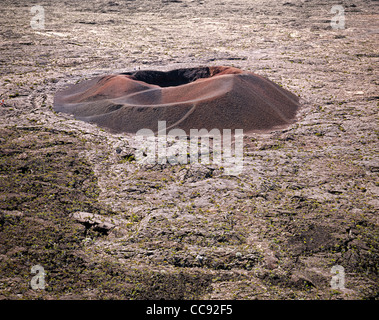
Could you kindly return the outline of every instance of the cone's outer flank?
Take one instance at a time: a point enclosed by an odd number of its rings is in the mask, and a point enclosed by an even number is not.
[[[156,132],[158,128],[158,121],[166,121],[167,130],[174,128],[183,129],[188,135],[191,129],[215,129],[243,129],[244,133],[255,132],[265,132],[286,127],[296,120],[296,114],[300,106],[298,97],[264,77],[232,67],[219,66],[179,69],[166,72],[156,71],[141,71],[102,76],[76,84],[56,94],[54,101],[54,109],[59,112],[72,114],[78,119],[97,124],[114,132],[136,133],[139,129],[150,129]]]

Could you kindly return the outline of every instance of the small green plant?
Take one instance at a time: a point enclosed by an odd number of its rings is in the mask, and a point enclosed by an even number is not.
[[[20,96],[19,92],[17,92],[14,94],[9,95],[9,98],[15,98]]]

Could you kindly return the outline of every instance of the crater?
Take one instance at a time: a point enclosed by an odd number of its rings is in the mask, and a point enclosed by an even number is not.
[[[59,112],[70,113],[78,119],[96,124],[113,132],[135,133],[142,129],[158,130],[158,121],[166,121],[166,129],[179,128],[189,134],[191,129],[205,129],[209,131],[213,129],[229,129],[233,130],[242,129],[244,133],[257,132],[267,132],[287,127],[296,121],[296,115],[300,106],[299,97],[269,80],[259,75],[236,68],[226,66],[206,67],[176,69],[169,71],[142,70],[117,74],[106,75],[72,85],[56,94],[54,101],[54,109]]]

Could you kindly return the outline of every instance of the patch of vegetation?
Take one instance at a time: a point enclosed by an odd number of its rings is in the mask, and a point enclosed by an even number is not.
[[[85,238],[97,238],[103,236],[95,231],[85,233],[85,226],[76,223],[69,217],[70,213],[77,211],[86,211],[102,214],[113,214],[110,210],[98,202],[99,189],[97,185],[97,179],[86,160],[77,155],[84,147],[84,142],[73,134],[45,129],[28,130],[9,128],[0,131],[0,265],[1,282],[0,297],[13,299],[24,298],[57,298],[68,295],[76,296],[82,299],[89,298],[112,299],[195,299],[209,291],[211,280],[210,276],[204,273],[184,272],[175,270],[165,273],[146,269],[132,270],[100,257],[94,264],[86,253]],[[38,264],[44,267],[46,274],[46,290],[35,291],[30,288],[31,267]]]
[[[152,299],[154,300],[163,299],[167,300],[172,299],[198,299],[211,290],[212,275],[202,272],[189,272],[178,270],[167,272],[153,271],[146,268],[140,269],[124,270],[118,265],[104,261],[95,269],[89,273],[91,279],[88,286],[99,287],[101,293],[99,298],[124,299]]]

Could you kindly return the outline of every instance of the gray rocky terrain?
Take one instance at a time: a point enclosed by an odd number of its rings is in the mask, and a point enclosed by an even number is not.
[[[323,0],[221,0],[155,0],[33,1],[1,0],[0,32],[0,297],[4,299],[363,299],[378,299],[379,204],[378,115],[379,6],[376,0],[341,0],[345,13],[345,29],[335,29],[331,26],[333,2]],[[244,136],[244,165],[242,174],[228,175],[222,166],[197,164],[177,165],[141,165],[135,161],[136,146],[131,135],[110,133],[105,129],[53,111],[54,94],[68,85],[100,75],[142,69],[164,70],[211,65],[233,66],[262,75],[300,96],[302,105],[297,122],[286,129]],[[34,290],[30,285],[33,265],[41,265],[46,273],[44,290]],[[31,27],[33,5],[44,7],[45,21],[43,30]],[[345,287],[333,288],[331,268],[336,265],[343,266],[345,273]]]

